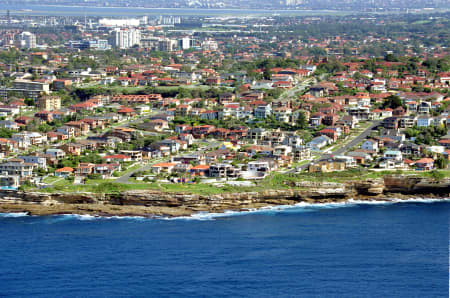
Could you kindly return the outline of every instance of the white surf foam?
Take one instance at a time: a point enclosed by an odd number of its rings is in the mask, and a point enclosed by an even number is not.
[[[58,218],[63,220],[68,219],[74,219],[84,221],[89,221],[103,218],[100,216],[91,215],[73,214],[63,214],[62,215],[58,215],[54,216]]]
[[[222,213],[206,212],[199,212],[189,216],[173,217],[159,216],[155,217],[131,216],[109,216],[109,217],[94,215],[68,214],[56,215],[52,216],[54,221],[75,220],[85,221],[102,220],[135,220],[139,221],[155,219],[162,220],[190,220],[205,221],[238,216],[243,216],[251,214],[271,214],[291,212],[299,213],[302,212],[313,212],[325,209],[333,209],[354,207],[360,205],[389,205],[401,203],[424,203],[426,204],[440,202],[450,202],[450,198],[413,198],[407,199],[388,198],[381,200],[358,200],[350,199],[344,202],[324,203],[312,203],[302,202],[292,205],[267,206],[260,208],[241,211],[233,211],[229,210]],[[14,213],[0,213],[0,218],[10,218],[30,216],[27,212],[18,212]]]
[[[425,198],[413,198],[407,199],[388,198],[381,200],[357,200],[351,199],[345,202],[325,203],[312,203],[302,202],[292,205],[268,206],[256,209],[251,209],[244,211],[226,211],[222,213],[214,213],[202,212],[196,213],[190,216],[176,217],[157,217],[157,219],[164,220],[197,220],[201,221],[210,220],[214,220],[218,218],[222,218],[252,214],[266,214],[286,212],[312,212],[327,209],[331,209],[355,207],[359,205],[391,205],[401,203],[425,203],[446,202],[450,202],[450,198],[429,199]]]
[[[26,212],[17,212],[13,213],[0,213],[0,217],[7,218],[13,218],[29,216],[30,215]]]

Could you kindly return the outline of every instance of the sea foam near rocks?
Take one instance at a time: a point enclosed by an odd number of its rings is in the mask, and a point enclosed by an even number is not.
[[[29,216],[30,215],[26,212],[16,212],[12,213],[0,213],[0,217],[7,218],[13,218]]]

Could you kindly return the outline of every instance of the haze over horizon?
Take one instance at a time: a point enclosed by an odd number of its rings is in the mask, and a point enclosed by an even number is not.
[[[311,9],[315,10],[320,9],[345,10],[366,11],[401,10],[432,8],[435,9],[445,9],[450,8],[450,1],[442,0],[357,0],[282,0],[278,1],[268,0],[168,0],[155,0],[150,2],[145,0],[92,0],[87,2],[83,0],[26,0],[21,3],[21,7],[26,8],[27,5],[64,5],[114,7],[134,7],[157,8],[224,8],[279,9]],[[13,0],[0,0],[0,4],[5,5],[17,5],[17,1]]]

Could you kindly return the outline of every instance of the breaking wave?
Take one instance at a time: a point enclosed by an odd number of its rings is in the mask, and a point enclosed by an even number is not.
[[[391,205],[401,203],[427,203],[446,202],[450,202],[450,198],[438,199],[414,198],[409,199],[396,199],[374,200],[371,201],[367,200],[355,200],[351,199],[345,202],[325,203],[310,203],[302,202],[292,205],[269,206],[256,209],[251,209],[243,211],[226,211],[222,213],[199,212],[190,216],[176,217],[157,217],[157,219],[166,220],[198,220],[202,221],[235,216],[242,216],[252,214],[269,214],[293,212],[293,213],[310,212],[318,211],[326,209],[346,208],[364,205]]]
[[[450,198],[429,199],[423,198],[399,199],[394,199],[374,200],[355,200],[351,199],[345,202],[323,203],[312,203],[302,202],[292,205],[267,206],[265,207],[240,211],[233,211],[229,210],[221,213],[207,212],[199,212],[189,216],[172,217],[164,216],[147,217],[139,216],[103,216],[95,215],[67,214],[55,215],[51,216],[51,221],[54,222],[69,220],[92,221],[97,220],[131,220],[135,221],[154,220],[190,220],[205,221],[238,216],[243,216],[253,214],[261,214],[292,213],[313,212],[328,209],[346,208],[367,205],[390,205],[402,203],[413,203],[426,204],[440,202],[450,202]],[[0,213],[0,218],[17,218],[31,216],[26,212],[18,212],[14,213]]]
[[[0,213],[0,218],[13,218],[29,216],[30,215],[26,212],[15,212],[13,213]]]

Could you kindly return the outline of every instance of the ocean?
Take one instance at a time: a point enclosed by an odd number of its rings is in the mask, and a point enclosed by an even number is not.
[[[230,212],[223,214],[200,214],[192,217],[175,219],[117,218],[69,215],[38,217],[21,214],[0,214],[0,297],[328,297],[449,297],[449,224],[450,202],[423,202],[419,200],[405,203],[370,203],[299,205],[295,207],[267,209],[253,212]]]

